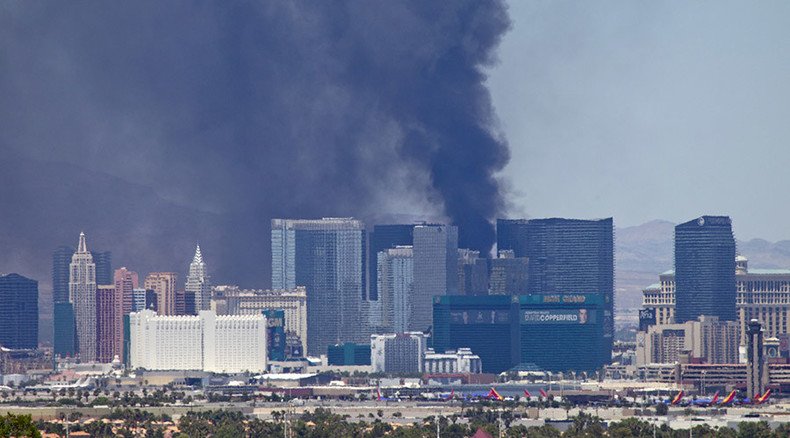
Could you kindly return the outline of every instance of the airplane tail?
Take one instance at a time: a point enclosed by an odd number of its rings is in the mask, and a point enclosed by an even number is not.
[[[722,400],[721,405],[725,405],[732,402],[733,401],[736,394],[736,390],[734,390],[729,393],[726,398]]]
[[[449,394],[447,399],[449,400],[453,400],[454,398],[454,389],[451,389],[451,393]]]
[[[380,401],[382,400],[382,397],[381,392],[379,387],[377,387],[377,400]]]
[[[675,405],[681,402],[682,400],[684,395],[684,391],[682,389],[673,399],[671,402],[672,405]]]
[[[771,393],[771,389],[768,389],[763,395],[759,397],[755,397],[755,400],[757,404],[761,404],[766,401],[769,397]]]
[[[712,399],[711,400],[711,404],[715,404],[718,401],[719,397],[719,391],[717,391],[714,395]]]
[[[495,390],[492,386],[487,396],[489,398],[490,398],[501,401],[502,400],[503,400],[502,396]]]
[[[527,398],[531,398],[531,395],[528,390],[525,389],[524,392],[525,397]]]
[[[548,398],[548,395],[544,389],[540,389],[539,391],[540,395],[544,398]]]

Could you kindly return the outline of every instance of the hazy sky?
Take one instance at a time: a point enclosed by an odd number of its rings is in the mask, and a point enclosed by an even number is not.
[[[534,217],[551,216],[603,217],[613,215],[617,226],[632,226],[655,218],[681,222],[704,213],[732,215],[737,238],[790,239],[788,227],[790,176],[790,2],[709,2],[611,2],[513,1],[509,7],[513,25],[500,47],[500,65],[492,71],[489,81],[498,114],[512,149],[512,159],[504,174],[512,183],[514,210]]]

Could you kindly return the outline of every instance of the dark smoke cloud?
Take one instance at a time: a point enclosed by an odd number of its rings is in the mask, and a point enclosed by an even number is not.
[[[140,270],[186,270],[194,241],[200,239],[216,280],[261,286],[268,283],[268,229],[270,217],[356,216],[371,221],[394,213],[443,214],[460,226],[462,244],[487,252],[494,240],[490,221],[505,208],[497,173],[509,160],[507,145],[498,133],[483,70],[493,63],[496,46],[510,25],[505,5],[501,1],[400,2],[145,2],[96,3],[92,2],[4,2],[0,7],[0,141],[3,154],[1,193],[6,211],[0,219],[0,242],[8,247],[34,247],[34,256],[7,258],[0,270],[30,269],[44,281],[49,271],[49,252],[60,244],[75,244],[77,233],[84,228],[93,246],[114,251],[114,262]],[[37,259],[35,267],[20,266]]]

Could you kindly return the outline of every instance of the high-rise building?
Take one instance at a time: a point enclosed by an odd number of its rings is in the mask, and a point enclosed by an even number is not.
[[[701,315],[717,316],[721,321],[736,321],[736,268],[735,264],[736,246],[730,218],[725,216],[703,216],[675,227],[675,296],[676,302],[675,319],[677,324],[696,319]]]
[[[114,272],[112,268],[112,255],[110,251],[90,251],[96,268],[96,283],[99,285],[109,285],[113,284],[114,280],[113,276]]]
[[[371,362],[374,372],[393,373],[399,374],[410,373],[419,373],[423,371],[423,363],[427,346],[427,339],[425,334],[421,332],[408,332],[406,333],[371,335],[370,340],[370,346]]]
[[[301,352],[307,351],[307,293],[305,287],[298,287],[292,290],[256,290],[240,289],[236,286],[221,285],[214,287],[211,308],[219,315],[255,315],[270,309],[284,310],[285,326],[285,336],[292,336],[297,338],[301,344]]]
[[[10,349],[36,349],[38,345],[38,282],[20,275],[13,273],[6,275],[0,275],[0,301],[2,305],[0,309],[0,346]]]
[[[528,263],[528,259],[524,257],[514,257],[514,250],[503,250],[499,252],[499,258],[489,260],[491,266],[489,280],[489,293],[493,295],[521,295],[527,293]]]
[[[176,315],[176,290],[177,274],[173,272],[151,272],[146,278],[144,284],[145,289],[154,290],[157,295],[157,312],[161,315]]]
[[[119,359],[124,357],[123,349],[124,345],[123,330],[124,300],[123,289],[118,289],[114,286],[108,285],[98,285],[96,293],[97,321],[97,339],[96,343],[97,347],[96,362],[107,363],[111,363],[116,355]]]
[[[497,251],[509,250],[513,251],[515,257],[527,257],[527,227],[529,220],[525,219],[497,219],[496,227],[497,243]]]
[[[117,290],[119,290],[123,300],[123,314],[127,314],[133,311],[134,306],[133,302],[134,298],[133,294],[135,289],[139,287],[139,277],[137,272],[131,271],[124,267],[117,269],[114,273],[114,285]]]
[[[489,286],[488,259],[480,257],[480,252],[468,249],[459,249],[458,272],[458,291],[459,295],[487,295]]]
[[[364,295],[365,259],[365,228],[363,222],[349,218],[325,218],[317,220],[303,220],[273,219],[271,223],[272,235],[272,284],[274,289],[293,289],[297,286],[305,286],[307,291],[307,309],[309,322],[307,341],[308,353],[312,355],[324,354],[329,345],[346,342],[365,342],[368,335],[363,328],[362,301]]]
[[[53,299],[53,303],[69,303],[69,298],[70,266],[74,252],[74,248],[67,246],[59,246],[53,253],[52,277]]]
[[[186,280],[185,291],[192,294],[194,298],[194,306],[196,311],[205,310],[210,310],[211,291],[211,287],[207,271],[206,264],[203,260],[199,245],[197,245],[193,259],[189,267],[189,273]]]
[[[172,316],[158,315],[150,310],[130,313],[130,363],[132,368],[143,368],[147,370],[197,370],[220,373],[261,373],[267,370],[267,334],[266,319],[262,313],[255,315],[218,316],[212,311],[202,311],[196,316]]]
[[[93,362],[96,358],[96,315],[96,292],[97,288],[95,270],[95,265],[91,254],[87,249],[85,235],[81,231],[77,250],[73,256],[70,266],[69,299],[73,306],[76,331],[76,349],[82,362]]]
[[[502,227],[502,237],[498,238],[499,250],[513,250],[515,257],[526,257],[528,261],[527,294],[599,294],[603,302],[601,321],[603,335],[607,342],[601,350],[592,353],[597,356],[595,361],[602,364],[610,361],[614,327],[614,257],[613,222],[611,218],[592,220],[551,218],[547,219],[513,220],[500,220],[496,223]]]
[[[62,357],[75,356],[74,324],[75,326],[73,308],[69,298],[70,265],[74,252],[74,248],[66,246],[60,246],[53,253],[52,278],[54,337],[54,354]]]
[[[430,330],[432,323],[432,305],[434,296],[453,295],[458,293],[458,230],[456,226],[442,225],[416,225],[414,229],[414,243],[413,247],[414,259],[414,293],[411,302],[412,311],[410,321],[409,331],[423,331]]]
[[[54,354],[61,357],[73,357],[77,354],[76,339],[76,326],[73,303],[67,302],[55,302],[54,307]]]
[[[132,303],[131,312],[138,312],[147,309],[146,300],[146,288],[134,288],[132,292]]]
[[[413,250],[412,246],[397,246],[397,247],[380,251],[377,256],[378,268],[377,272],[378,286],[378,294],[381,310],[381,326],[384,331],[399,333],[407,331],[412,313],[412,301],[414,292],[413,285],[413,269],[414,265]]]
[[[748,324],[753,319],[758,319],[767,338],[779,337],[790,333],[790,269],[769,269],[749,268],[746,257],[736,256],[736,288],[737,292],[736,307],[742,345],[746,344]],[[659,275],[659,282],[651,285],[643,289],[643,308],[655,316],[655,321],[650,323],[660,325],[674,323],[676,307],[675,298],[675,270],[669,270]]]
[[[369,265],[369,300],[373,301],[378,300],[378,264],[377,257],[380,252],[398,246],[412,246],[414,224],[389,224],[387,225],[374,225],[373,231],[370,235],[369,252],[370,258]]]

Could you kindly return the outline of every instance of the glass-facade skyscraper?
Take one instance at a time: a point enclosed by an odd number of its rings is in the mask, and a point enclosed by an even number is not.
[[[377,258],[378,262],[378,273],[379,299],[381,311],[381,327],[388,332],[399,333],[408,331],[412,309],[412,299],[414,292],[413,282],[414,258],[412,246],[398,246],[398,247],[380,251]]]
[[[411,302],[412,311],[408,329],[412,331],[424,332],[431,328],[433,316],[432,305],[434,296],[452,295],[458,293],[458,263],[459,259],[458,244],[458,227],[449,225],[416,225],[414,229],[413,262],[413,287],[414,291]]]
[[[307,291],[307,315],[308,319],[307,340],[308,353],[312,355],[326,354],[328,346],[348,342],[364,342],[370,340],[363,325],[362,304],[364,293],[366,230],[363,222],[350,218],[325,218],[316,220],[273,219],[271,223],[272,268],[272,288],[277,289],[293,289],[297,286],[305,286]]]
[[[95,265],[96,277],[96,285],[110,285],[114,284],[114,271],[112,268],[112,255],[110,251],[91,251],[92,258]]]
[[[729,216],[704,216],[675,226],[675,294],[676,302],[675,319],[677,323],[695,320],[701,315],[718,316],[720,321],[736,321],[736,269],[735,265],[736,247]]]
[[[370,258],[369,263],[369,300],[379,300],[378,287],[378,264],[377,257],[380,252],[398,246],[409,246],[413,244],[413,224],[388,224],[386,225],[374,225],[373,232],[370,233],[369,250],[369,254]]]
[[[601,364],[610,362],[613,336],[614,290],[614,255],[613,222],[612,218],[593,220],[550,218],[540,219],[498,220],[498,250],[513,250],[515,257],[528,257],[527,294],[537,295],[556,294],[596,294],[601,296],[602,314],[600,320],[603,335],[607,340],[604,348],[594,353]]]
[[[73,247],[65,246],[59,246],[53,253],[52,276],[53,298],[53,303],[65,303],[69,302],[69,289],[70,267],[72,257],[75,251]]]
[[[38,345],[38,282],[20,275],[14,273],[6,275],[0,275],[0,300],[2,304],[0,308],[0,345],[6,348],[15,349],[36,349]]]

